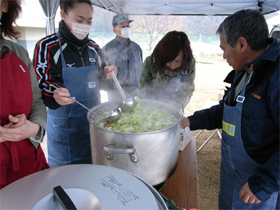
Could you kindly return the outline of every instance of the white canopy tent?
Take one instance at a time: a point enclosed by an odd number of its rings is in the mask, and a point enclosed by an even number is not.
[[[220,16],[226,16],[232,14],[237,11],[243,9],[255,9],[260,11],[264,14],[267,14],[279,11],[280,5],[280,0],[91,0],[93,5],[115,13],[124,13],[130,15],[197,15]],[[49,34],[54,31],[54,13],[55,15],[59,4],[59,0],[39,0],[47,18],[46,33]]]
[[[280,0],[91,0],[94,5],[116,13],[125,13],[131,15],[228,15],[232,14],[237,11],[243,9],[255,9],[260,10],[263,14],[267,14],[273,12],[278,11],[280,6]]]

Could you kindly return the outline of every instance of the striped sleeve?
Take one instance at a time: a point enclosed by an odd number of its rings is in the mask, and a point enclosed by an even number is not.
[[[35,47],[33,61],[33,69],[38,81],[38,85],[40,89],[45,103],[48,108],[55,109],[61,106],[56,103],[53,97],[53,91],[57,88],[61,87],[62,82],[61,69],[60,65],[57,65],[60,54],[58,39],[57,34],[52,34],[38,41]],[[66,45],[62,40],[62,44]]]

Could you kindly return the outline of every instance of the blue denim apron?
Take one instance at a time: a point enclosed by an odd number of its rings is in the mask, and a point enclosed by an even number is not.
[[[48,147],[48,162],[51,167],[53,167],[70,164],[88,164],[92,163],[91,156],[91,149],[89,127],[89,123],[87,119],[87,110],[76,103],[63,106],[55,110],[48,109],[47,127]],[[91,65],[77,68],[71,67],[67,68],[62,51],[61,43],[59,42],[61,55],[63,83],[70,93],[72,97],[76,96],[76,100],[90,108],[100,103],[99,81],[96,67],[96,63],[92,52],[88,47],[88,54]],[[60,34],[58,33],[58,37],[60,41]]]
[[[269,199],[258,204],[247,204],[242,201],[239,196],[239,192],[244,185],[247,181],[250,176],[252,176],[255,170],[260,164],[255,161],[249,156],[245,150],[241,136],[241,123],[242,109],[243,103],[245,99],[245,92],[247,81],[246,81],[244,86],[236,100],[237,102],[236,106],[229,106],[224,103],[223,120],[223,130],[222,135],[221,156],[220,181],[219,204],[219,209],[234,209],[238,210],[245,209],[262,209],[271,210],[276,208],[278,193],[273,194]]]

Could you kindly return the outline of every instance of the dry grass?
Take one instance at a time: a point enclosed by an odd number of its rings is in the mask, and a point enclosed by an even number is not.
[[[199,205],[199,209],[208,209],[206,210],[214,209],[218,209],[218,203],[219,181],[220,155],[220,150],[221,140],[216,133],[211,140],[197,153],[197,159],[198,181],[198,191]],[[197,149],[204,142],[213,131],[204,131],[197,139]]]
[[[221,141],[219,137],[216,133],[212,138],[197,154],[198,185],[199,210],[205,209],[209,210],[218,208],[219,175],[220,159],[220,149]],[[225,61],[220,61],[210,64],[200,63],[198,62],[196,66],[196,81],[195,79],[196,88],[190,103],[185,109],[185,115],[190,115],[194,113],[194,111],[202,109],[207,103],[212,102],[218,102],[219,98],[218,92],[225,87],[225,83],[222,82],[231,69]],[[205,140],[210,136],[213,131],[204,130],[197,138],[197,149],[202,145]],[[195,135],[200,131],[194,131],[193,134]]]

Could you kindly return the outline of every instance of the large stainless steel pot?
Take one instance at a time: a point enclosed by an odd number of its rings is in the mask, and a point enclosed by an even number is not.
[[[156,107],[160,110],[165,109],[178,118],[178,121],[173,126],[163,130],[141,133],[124,133],[112,131],[99,127],[91,119],[95,117],[89,111],[87,116],[90,123],[90,132],[92,156],[93,164],[105,165],[123,169],[132,173],[145,181],[151,185],[157,185],[167,180],[175,171],[177,164],[179,149],[179,140],[180,136],[179,131],[182,118],[182,113],[174,107],[162,102],[145,99],[141,99],[140,104],[144,106],[145,105]],[[118,106],[120,102],[108,102],[96,106],[91,109],[92,111],[97,112],[104,110],[112,110]]]

